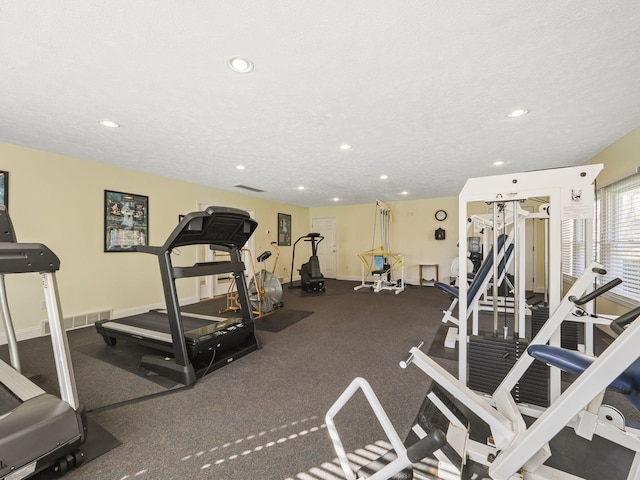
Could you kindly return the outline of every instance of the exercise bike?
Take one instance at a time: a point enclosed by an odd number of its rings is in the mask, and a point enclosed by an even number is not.
[[[272,252],[268,250],[264,252],[257,257],[257,261],[263,264],[263,268],[258,272],[253,275],[248,287],[250,300],[255,313],[258,318],[273,313],[274,310],[284,307],[282,300],[282,288],[280,283],[275,274],[280,253],[275,241],[271,242],[271,246],[275,249],[276,255],[271,272],[266,269],[266,260],[272,256]]]
[[[325,237],[319,233],[310,233],[297,239],[293,247],[291,274],[289,288],[300,288],[307,292],[326,292],[324,276],[321,271],[319,261],[317,254],[317,248],[319,244]],[[293,283],[293,275],[296,245],[302,240],[311,243],[312,254],[307,263],[302,264],[299,270],[301,278],[300,285],[296,286]]]
[[[256,274],[252,252],[248,249],[243,249],[249,256],[252,268],[252,277],[248,285],[248,290],[249,298],[255,318],[260,318],[270,314],[277,309],[285,306],[282,301],[282,287],[275,274],[280,252],[275,242],[271,242],[271,246],[275,249],[276,255],[274,263],[271,271],[267,270],[265,262],[272,256],[272,252],[268,250],[260,254],[256,260],[263,264],[263,268]],[[237,292],[234,291],[235,279],[230,285],[227,294],[227,307],[221,313],[240,310],[240,306],[238,302]]]

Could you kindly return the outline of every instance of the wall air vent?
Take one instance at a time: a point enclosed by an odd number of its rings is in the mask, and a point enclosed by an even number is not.
[[[237,184],[233,186],[235,187],[247,190],[254,192],[258,192],[261,193],[266,191],[257,188],[239,184]]]

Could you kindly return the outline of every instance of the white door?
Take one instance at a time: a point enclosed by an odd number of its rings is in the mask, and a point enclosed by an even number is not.
[[[218,296],[227,294],[233,278],[233,273],[229,272],[223,274],[198,277],[198,289],[201,300],[212,298]],[[197,262],[226,261],[230,258],[225,252],[217,252],[212,250],[206,246],[201,246],[197,252]],[[251,258],[243,251],[242,256],[245,266],[245,277],[247,277],[247,285],[252,272]],[[252,235],[244,248],[253,251],[255,247],[255,240]],[[205,202],[199,202],[198,207],[201,211],[212,205]],[[251,217],[254,218],[254,211],[248,211]],[[235,291],[235,287],[231,290]]]
[[[312,232],[316,232],[321,234],[325,237],[318,245],[318,249],[317,253],[319,260],[321,272],[327,278],[337,278],[337,240],[336,217],[325,217],[323,218],[312,218]]]

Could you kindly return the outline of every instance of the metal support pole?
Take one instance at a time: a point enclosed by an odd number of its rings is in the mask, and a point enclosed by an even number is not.
[[[498,210],[502,204],[498,203],[493,203],[493,248],[492,291],[493,313],[493,332],[494,336],[498,336],[498,324],[499,320],[498,313],[498,284],[499,274],[498,263],[499,259],[498,244]]]
[[[55,363],[59,383],[60,393],[60,398],[67,403],[76,411],[80,406],[78,398],[77,391],[68,342],[58,296],[57,285],[54,272],[42,272],[41,276],[47,310]]]
[[[521,232],[519,231],[521,226],[519,219],[518,210],[519,202],[515,199],[512,203],[513,213],[513,217],[512,221],[513,227],[513,242],[514,248],[513,252],[514,260],[514,272],[513,293],[514,303],[513,307],[514,317],[514,338],[518,338],[519,334],[520,304],[519,298],[520,292],[520,275],[522,275],[520,261],[521,250],[519,242]],[[506,269],[506,262],[505,265],[505,279],[507,274]],[[505,251],[505,256],[502,258],[506,258],[506,248]]]
[[[13,324],[8,304],[5,285],[5,275],[0,273],[0,306],[2,314],[4,327],[5,329],[11,364],[16,371],[21,372],[21,368],[17,341]]]

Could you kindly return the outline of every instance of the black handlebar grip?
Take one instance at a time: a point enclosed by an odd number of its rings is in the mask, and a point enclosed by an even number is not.
[[[578,299],[572,296],[568,299],[577,305],[582,305],[590,301],[622,283],[622,281],[620,278],[616,278],[594,290],[586,295]]]
[[[624,332],[625,326],[635,320],[640,314],[640,305],[634,309],[622,315],[617,318],[610,324],[610,327],[615,333],[620,334]]]
[[[442,447],[446,442],[446,436],[441,430],[436,429],[426,437],[418,441],[407,449],[407,455],[409,460],[413,463],[418,463],[428,455]]]

